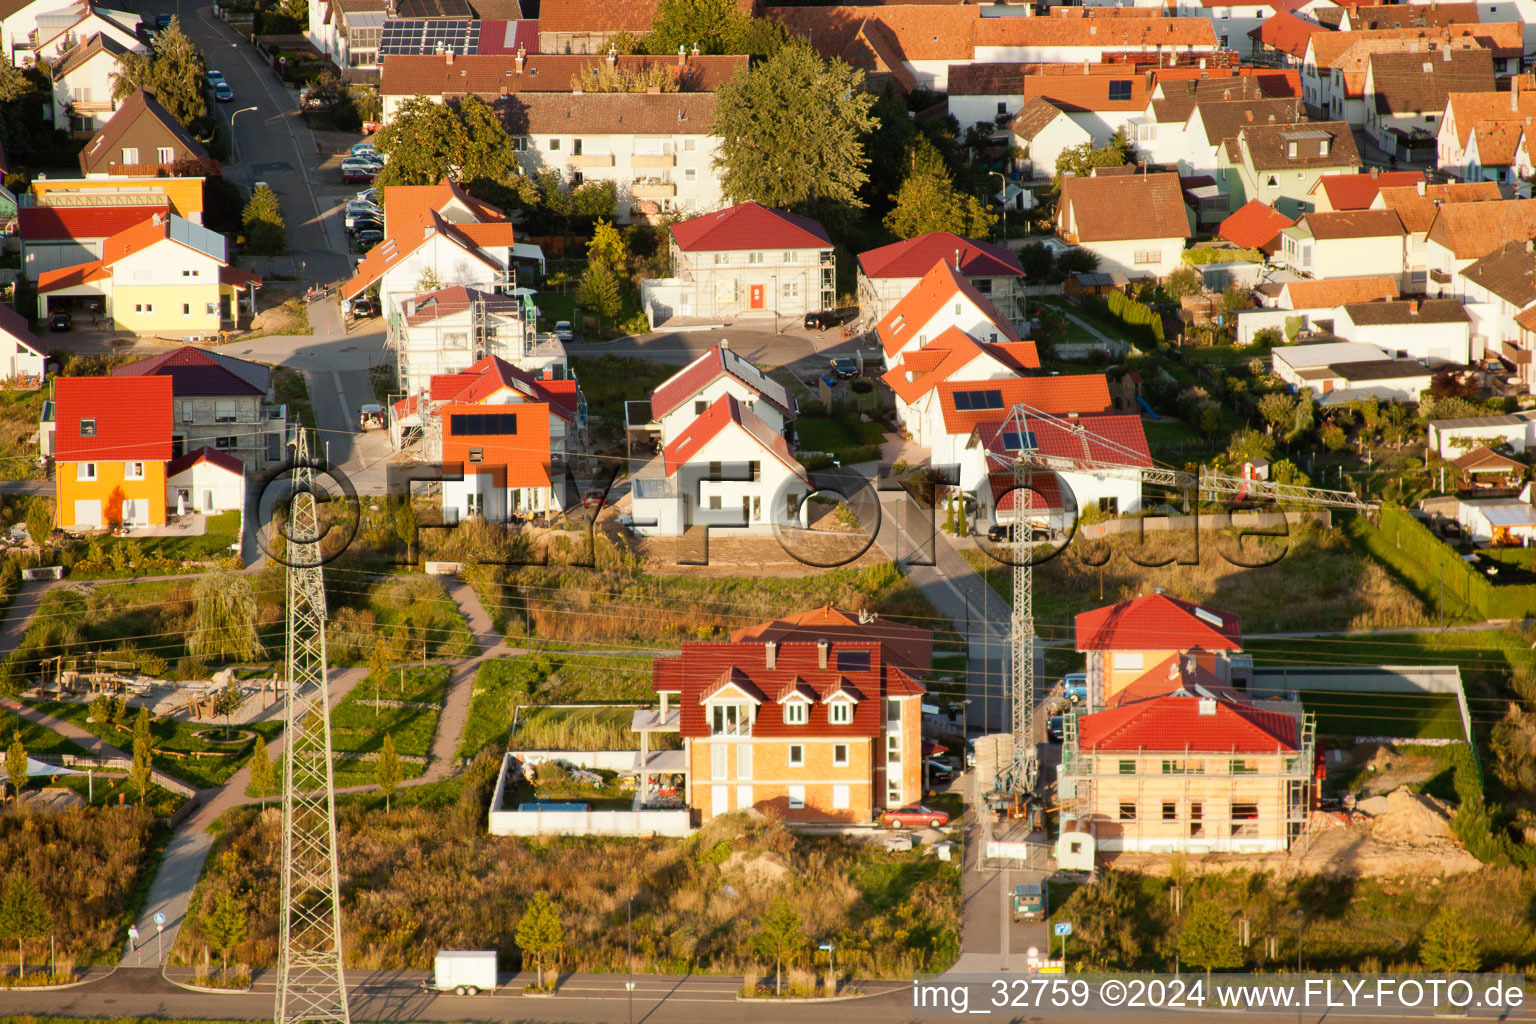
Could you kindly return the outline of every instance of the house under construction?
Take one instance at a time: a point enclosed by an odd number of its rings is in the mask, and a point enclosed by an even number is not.
[[[407,395],[430,389],[433,376],[461,373],[488,356],[497,357],[536,378],[566,379],[571,375],[564,346],[553,334],[540,334],[537,329],[537,312],[528,293],[504,293],[456,285],[400,299],[390,319],[387,343],[396,354],[398,387]]]

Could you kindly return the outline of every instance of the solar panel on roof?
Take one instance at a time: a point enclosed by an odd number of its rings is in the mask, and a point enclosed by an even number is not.
[[[1007,431],[1002,434],[1003,443],[1006,450],[1011,451],[1027,450],[1032,451],[1037,448],[1035,434],[1031,431],[1020,432],[1016,431]],[[1021,447],[1021,437],[1023,442]]]
[[[478,51],[481,21],[468,19],[389,19],[384,22],[379,49],[380,55],[401,54],[429,54],[443,52],[451,52],[457,55],[468,55]]]

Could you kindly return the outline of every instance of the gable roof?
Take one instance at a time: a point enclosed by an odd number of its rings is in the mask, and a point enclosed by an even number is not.
[[[522,307],[519,299],[514,296],[483,291],[462,285],[454,285],[415,296],[409,300],[409,311],[405,317],[408,326],[419,326],[475,308],[491,314],[518,315]]]
[[[1223,697],[1202,698],[1196,693],[1187,692],[1122,703],[1115,707],[1078,718],[1078,748],[1084,752],[1133,752],[1282,753],[1298,751],[1296,716],[1281,711],[1267,709]],[[1209,713],[1200,713],[1203,703]]]
[[[744,357],[724,344],[719,344],[702,354],[687,366],[657,386],[651,398],[652,419],[660,419],[693,398],[715,380],[723,376],[729,376],[787,415],[793,415],[794,403],[784,385],[770,378]]]
[[[978,291],[969,279],[957,272],[946,259],[933,264],[914,287],[877,323],[876,332],[887,356],[893,356],[924,328],[947,302],[962,295],[989,320],[1006,340],[1017,343],[1020,339],[1010,323],[985,296]]]
[[[169,376],[173,382],[173,397],[265,397],[271,387],[271,371],[264,365],[189,346],[183,346],[161,354],[125,364],[114,369],[113,376],[122,377],[158,375]]]
[[[1173,173],[1158,173],[1066,178],[1062,181],[1059,222],[1065,224],[1066,211],[1070,209],[1077,238],[1083,242],[1126,240],[1149,238],[1191,238],[1187,212],[1178,175]]]
[[[1066,111],[1137,111],[1145,109],[1153,78],[1130,65],[1082,64],[997,63],[979,62],[954,65],[949,72],[947,93],[952,96],[1022,96],[1025,100],[1046,99]]]
[[[1240,150],[1256,171],[1318,167],[1358,167],[1361,163],[1350,125],[1341,121],[1301,122],[1291,124],[1253,125],[1241,129],[1237,137]],[[1296,145],[1296,157],[1289,156],[1291,143]]]
[[[1504,167],[1514,163],[1523,131],[1523,123],[1515,121],[1486,121],[1474,126],[1470,145],[1475,146],[1477,153],[1476,163],[1486,167]]]
[[[975,46],[1016,47],[1078,47],[1116,50],[1173,47],[1216,49],[1218,41],[1211,21],[1204,17],[1100,17],[1047,16],[1043,17],[982,17],[974,23]]]
[[[1194,107],[1199,113],[1208,144],[1214,147],[1229,139],[1235,138],[1242,129],[1256,125],[1290,124],[1306,119],[1305,103],[1298,97],[1239,96],[1229,100],[1224,93],[1215,97],[1198,96]]]
[[[1531,250],[1529,241],[1509,241],[1461,270],[1463,278],[1475,283],[1521,310],[1536,302],[1536,257]]]
[[[901,61],[951,60],[966,63],[973,59],[976,24],[981,20],[980,9],[974,5],[942,3],[936,4],[915,3],[862,6],[797,7],[771,7],[763,9],[764,16],[782,23],[793,33],[806,38],[823,58],[841,58],[858,55],[849,51],[862,31],[866,36],[874,25]]]
[[[1320,240],[1353,239],[1376,237],[1399,237],[1407,233],[1396,213],[1390,210],[1358,209],[1333,212],[1303,214],[1299,223],[1315,238]]]
[[[349,299],[361,293],[430,239],[440,235],[450,239],[468,255],[489,268],[500,268],[501,261],[484,250],[491,248],[511,248],[516,233],[499,209],[470,196],[446,177],[435,186],[390,186],[385,199],[385,238],[371,249],[358,264],[353,277],[339,289],[341,298]],[[454,207],[463,207],[472,219],[472,223],[450,223],[440,212]]]
[[[860,614],[828,603],[816,609],[734,630],[729,637],[733,643],[756,642],[762,643],[828,640],[877,641],[881,644],[887,661],[910,672],[925,673],[931,669],[933,637],[931,630],[899,623],[877,616],[866,619]]]
[[[662,450],[667,476],[674,476],[680,468],[690,462],[713,440],[733,424],[745,432],[762,448],[770,452],[792,472],[803,479],[808,477],[806,472],[789,451],[787,442],[752,411],[741,405],[733,395],[725,394],[715,401]]]
[[[900,361],[882,376],[882,380],[907,404],[913,404],[955,373],[979,358],[990,356],[1011,370],[1039,369],[1039,359],[1031,344],[1027,356],[1032,366],[1016,367],[1012,360],[1000,352],[993,352],[957,327],[949,327],[930,340],[920,349],[906,351]]]
[[[111,36],[97,32],[88,39],[78,43],[58,58],[52,69],[52,76],[55,81],[61,80],[94,57],[103,54],[114,60],[129,52],[128,48]]]
[[[1086,467],[1105,463],[1150,468],[1153,462],[1140,416],[1133,414],[1090,414],[1070,417],[1043,417],[1024,413],[1022,419],[1024,428],[1034,442],[1033,452],[1059,463],[1071,463]],[[1016,433],[1011,429],[1013,419],[999,419],[977,425],[973,435],[988,451],[1015,459],[1020,451]]]
[[[1217,234],[1241,248],[1262,249],[1274,243],[1280,231],[1293,225],[1294,221],[1258,200],[1250,200],[1220,223]]]
[[[1076,647],[1078,651],[1101,650],[1120,651],[1171,650],[1238,651],[1242,650],[1240,619],[1233,613],[1208,609],[1161,592],[1156,592],[1080,613],[1075,617]]]
[[[1442,204],[1497,200],[1502,198],[1497,184],[1492,181],[1437,184],[1426,184],[1421,181],[1414,187],[1382,187],[1373,204],[1397,213],[1407,232],[1421,234],[1427,232],[1432,224],[1437,210]]]
[[[1536,199],[1460,203],[1444,205],[1439,208],[1426,238],[1448,249],[1456,259],[1478,259],[1508,241],[1522,241],[1536,236]]]
[[[513,391],[525,401],[546,404],[552,413],[568,421],[575,419],[580,400],[578,383],[575,379],[549,380],[536,377],[496,356],[490,354],[459,373],[433,376],[430,381],[430,400],[456,405],[478,405],[502,391]]]
[[[1374,169],[1368,173],[1330,174],[1320,176],[1312,191],[1323,190],[1333,211],[1363,210],[1370,208],[1382,189],[1396,187],[1414,187],[1425,180],[1423,173],[1417,171],[1385,172]]]
[[[1526,88],[1508,91],[1452,92],[1447,96],[1446,119],[1454,124],[1459,147],[1466,148],[1474,129],[1485,121],[1515,121],[1523,124],[1526,117],[1536,116],[1536,92]]]
[[[28,319],[5,303],[0,303],[0,333],[40,356],[47,356],[50,347],[46,345],[31,331]]]
[[[104,268],[99,259],[80,264],[44,271],[37,277],[37,290],[40,294],[110,279],[112,273]]]
[[[712,92],[639,93],[577,93],[562,91],[518,93],[499,102],[498,107],[507,131],[512,136],[555,134],[703,135],[710,132],[716,108],[716,95]]]
[[[815,220],[764,206],[755,202],[745,202],[723,210],[698,216],[672,224],[670,231],[680,250],[692,252],[762,249],[830,249],[832,244],[824,228]]]
[[[1484,472],[1522,472],[1527,468],[1525,464],[1496,453],[1485,445],[1479,444],[1450,463],[1463,473]]]
[[[1009,128],[1014,135],[1027,141],[1031,141],[1059,117],[1066,116],[1062,107],[1052,100],[1038,97],[1025,102],[1009,123]]]
[[[165,109],[149,92],[140,88],[124,99],[115,113],[80,152],[79,162],[82,173],[87,175],[105,171],[110,164],[115,166],[124,146],[144,148],[158,142],[157,128],[170,136],[189,158],[208,159],[208,152]]]
[[[1113,412],[1113,405],[1104,374],[1019,377],[985,381],[943,382],[937,388],[946,434],[969,436],[980,424],[1002,419],[1014,405],[1023,404],[1050,415],[1065,416],[1075,412],[1081,415]],[[997,391],[1001,405],[988,408],[958,409],[955,398],[957,393],[971,393]]]
[[[959,273],[965,277],[1023,277],[1023,271],[1017,255],[1011,250],[985,242],[974,241],[952,232],[932,232],[863,252],[857,257],[861,270],[868,278],[922,278],[938,263],[959,260]]]
[[[1161,123],[1185,123],[1200,101],[1213,103],[1285,97],[1270,97],[1259,78],[1250,76],[1236,77],[1163,81],[1158,83],[1158,90],[1162,95],[1152,100],[1151,105],[1155,120]]]
[[[1390,275],[1372,275],[1360,277],[1289,281],[1282,286],[1282,292],[1288,293],[1290,309],[1331,309],[1350,302],[1363,302],[1386,298],[1395,299],[1399,293],[1395,278]]]
[[[167,481],[201,463],[205,463],[237,476],[244,477],[244,465],[242,461],[226,453],[207,447],[200,447],[184,454],[168,462],[165,470]]]
[[[1376,111],[1380,114],[1402,114],[1443,111],[1450,92],[1472,92],[1490,90],[1494,87],[1493,53],[1489,50],[1446,48],[1437,53],[1375,53],[1369,59],[1369,81],[1374,91]]]
[[[1470,323],[1470,318],[1460,299],[1427,299],[1420,301],[1380,301],[1348,304],[1345,309],[1351,321],[1357,324],[1386,325],[1402,325]]]
[[[1441,2],[1426,4],[1363,5],[1345,8],[1352,30],[1415,27],[1443,26],[1461,23],[1476,23],[1480,21],[1477,4],[1472,2]]]
[[[172,457],[172,381],[168,376],[114,377],[58,377],[55,381],[55,451],[58,462],[142,460],[164,462]],[[94,420],[95,436],[81,436],[81,420]]]
[[[1303,19],[1288,11],[1281,10],[1247,33],[1251,38],[1262,44],[1300,60],[1305,56],[1311,37],[1317,33],[1328,31],[1324,26]]]

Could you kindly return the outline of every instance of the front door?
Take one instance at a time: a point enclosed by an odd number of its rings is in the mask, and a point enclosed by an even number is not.
[[[764,308],[764,286],[759,284],[750,285],[750,290],[749,305],[751,309],[760,310]]]

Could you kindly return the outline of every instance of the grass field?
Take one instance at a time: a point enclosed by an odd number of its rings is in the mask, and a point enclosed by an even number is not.
[[[379,752],[386,734],[391,736],[398,755],[430,756],[437,729],[440,707],[375,707],[362,702],[375,699],[375,689],[371,678],[358,685],[331,713],[333,746],[336,751],[363,754]],[[450,672],[447,665],[405,668],[403,685],[398,670],[389,672],[377,691],[379,699],[440,704],[446,693]],[[336,760],[334,767],[336,786],[371,783],[377,778],[375,761]],[[403,778],[413,778],[425,772],[425,764],[406,761],[401,764]]]
[[[1350,736],[1390,736],[1395,738],[1448,739],[1466,739],[1455,695],[1439,694],[1389,693],[1356,691],[1330,692],[1309,690],[1299,693],[1304,710],[1316,714],[1318,734],[1323,735]]]
[[[860,421],[858,434],[854,434],[836,420],[825,417],[804,416],[795,420],[795,429],[801,450],[825,452],[835,455],[848,449],[874,444],[880,444],[884,438],[884,427],[878,422],[864,423]]]
[[[238,540],[241,518],[239,510],[206,517],[206,529],[204,535],[194,536],[140,537],[118,538],[106,537],[100,538],[104,553],[110,558],[114,549],[122,547],[133,553],[131,557],[153,557],[182,561],[206,561],[228,556],[232,553],[230,547]],[[136,570],[125,570],[121,575],[137,575]]]
[[[626,706],[599,706],[582,708],[544,707],[522,708],[518,728],[511,739],[515,748],[532,750],[638,750],[640,736],[630,728],[635,708]],[[681,745],[678,733],[654,733],[651,738],[651,749],[678,749]]]

